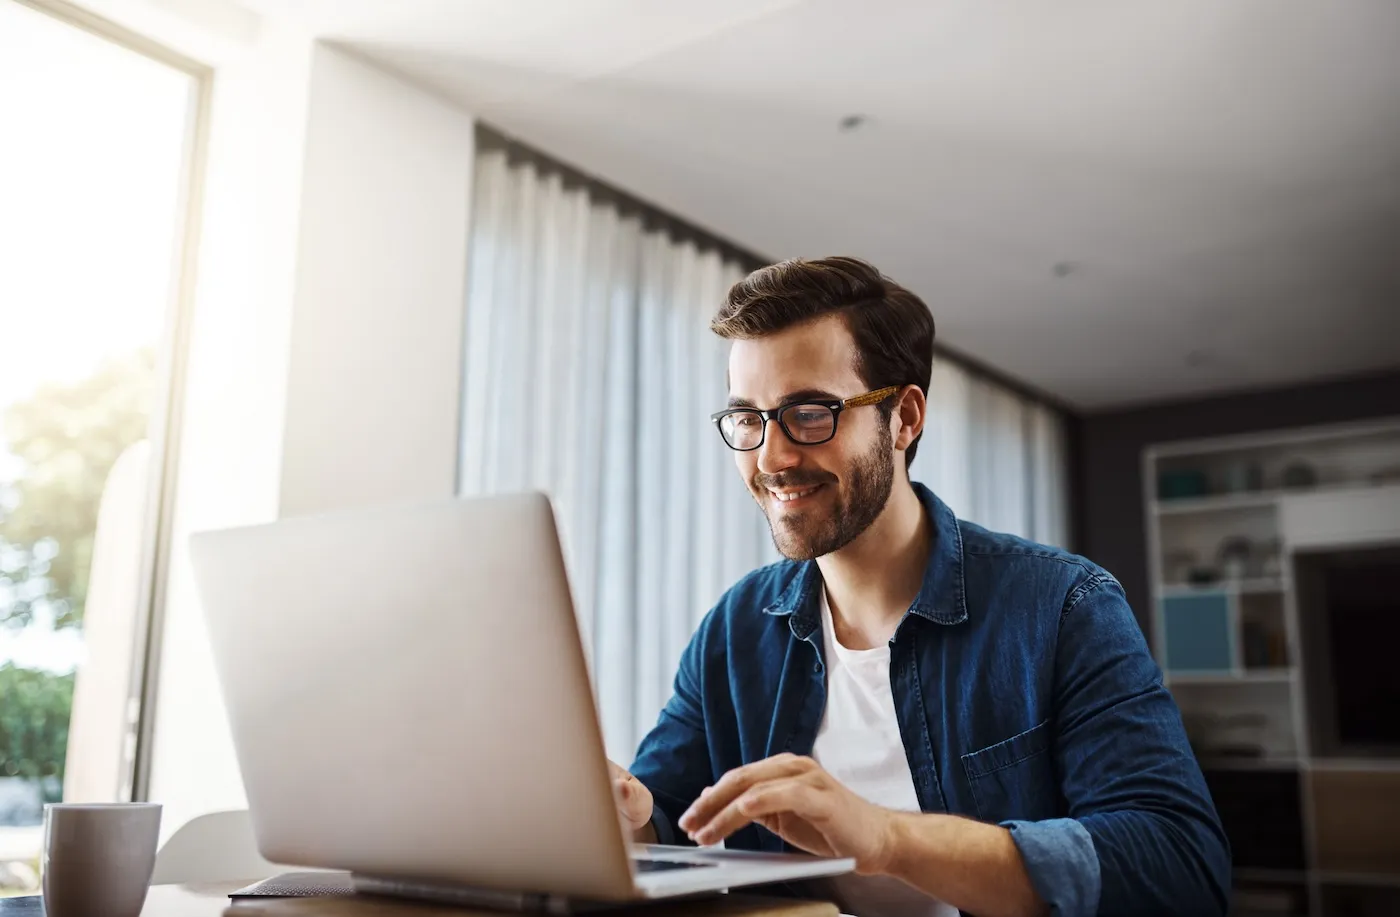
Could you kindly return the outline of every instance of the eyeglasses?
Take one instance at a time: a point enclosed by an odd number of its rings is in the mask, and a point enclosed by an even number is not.
[[[845,399],[793,402],[767,411],[751,408],[732,408],[710,415],[726,445],[736,451],[753,451],[763,446],[768,422],[775,420],[791,442],[802,445],[815,445],[827,442],[835,436],[839,414],[846,409],[877,404],[900,392],[900,386],[889,386]]]

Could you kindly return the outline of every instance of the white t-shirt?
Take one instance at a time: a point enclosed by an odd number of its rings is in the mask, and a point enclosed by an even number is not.
[[[893,702],[890,675],[890,649],[887,644],[870,650],[850,650],[836,641],[830,608],[823,588],[821,599],[822,627],[827,684],[826,706],[811,756],[837,780],[867,801],[892,809],[917,813],[920,809]],[[828,889],[844,913],[864,917],[957,917],[957,910],[892,877],[850,875],[828,880]]]

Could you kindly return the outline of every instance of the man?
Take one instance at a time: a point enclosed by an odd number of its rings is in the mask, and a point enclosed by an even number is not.
[[[772,851],[791,849],[856,859],[858,871],[822,889],[860,917],[968,912],[980,915],[1224,915],[1230,870],[1227,842],[1175,708],[1117,581],[1084,558],[959,521],[935,495],[907,477],[924,425],[935,327],[925,304],[861,260],[834,258],[774,264],[732,287],[711,328],[729,341],[730,407],[713,418],[786,561],[751,573],[730,589],[699,627],[681,661],[672,696],[628,772],[615,769],[621,811],[640,839]]]

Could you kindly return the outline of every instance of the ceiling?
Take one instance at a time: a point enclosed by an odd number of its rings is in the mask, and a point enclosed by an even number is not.
[[[860,0],[298,0],[251,0],[262,13],[291,16],[457,101],[496,127],[764,256],[861,254],[925,298],[947,345],[1084,410],[1400,367],[1400,3],[1395,0]],[[843,116],[865,117],[857,130],[840,130]]]

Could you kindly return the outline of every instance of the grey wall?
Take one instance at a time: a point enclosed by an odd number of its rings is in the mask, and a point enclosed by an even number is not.
[[[1076,453],[1074,498],[1077,550],[1117,575],[1140,622],[1146,623],[1150,600],[1141,467],[1143,450],[1149,445],[1171,441],[1400,415],[1400,372],[1267,391],[1161,404],[1124,411],[1086,415],[1071,425]]]

